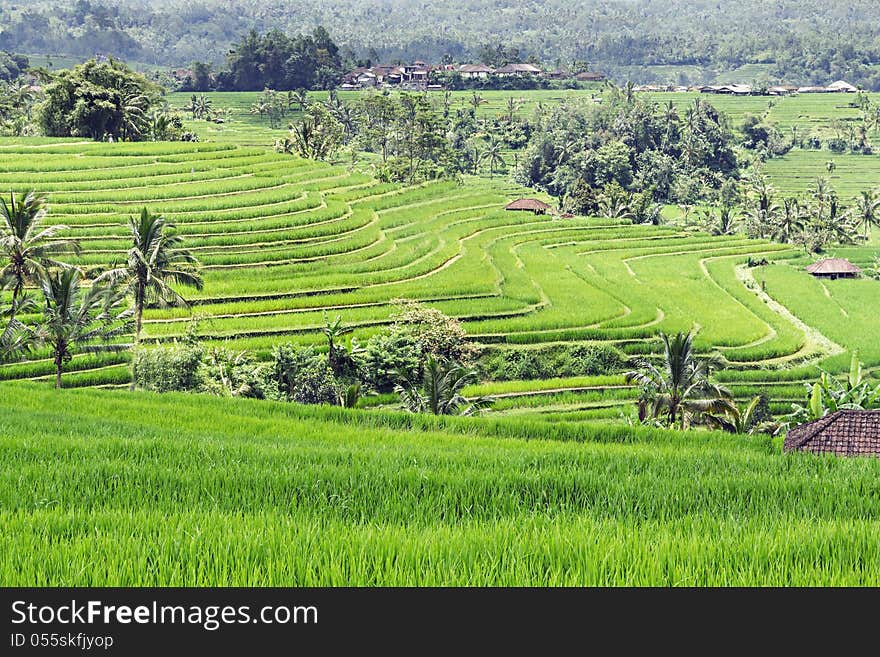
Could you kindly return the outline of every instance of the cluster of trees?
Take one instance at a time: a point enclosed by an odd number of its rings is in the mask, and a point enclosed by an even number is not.
[[[461,389],[477,380],[477,372],[472,366],[475,353],[458,321],[436,310],[411,302],[401,302],[401,307],[389,329],[373,336],[362,346],[355,339],[345,340],[351,329],[338,317],[334,320],[325,317],[326,351],[286,344],[275,346],[270,361],[258,363],[251,353],[216,347],[207,349],[191,334],[180,344],[137,351],[134,369],[136,386],[149,390],[206,392],[219,395],[355,407],[362,395],[397,393],[403,407],[411,411],[445,415],[469,415],[484,407],[485,399],[465,399]]]
[[[780,197],[764,175],[754,173],[748,177],[742,194],[731,182],[720,209],[704,212],[701,221],[704,228],[717,235],[730,234],[742,231],[754,238],[771,239],[782,243],[799,245],[809,252],[818,253],[831,244],[851,244],[868,240],[870,227],[880,225],[880,196],[876,191],[864,190],[847,204],[841,200],[825,178],[816,179],[805,194]]]
[[[350,62],[344,62],[339,49],[325,29],[319,25],[311,35],[306,34],[289,37],[276,28],[262,35],[255,30],[251,30],[231,47],[227,56],[226,67],[213,76],[210,64],[197,61],[193,66],[193,73],[183,86],[183,90],[206,91],[214,89],[224,91],[256,91],[266,89],[290,90],[303,89],[332,89],[338,85]]]
[[[648,192],[657,201],[692,202],[707,195],[707,190],[717,190],[728,177],[738,175],[738,163],[734,151],[735,139],[722,115],[711,105],[698,98],[682,112],[671,102],[661,107],[636,97],[630,85],[624,90],[611,88],[600,103],[562,103],[539,118],[515,175],[517,181],[525,185],[537,187],[560,199],[575,213],[596,214],[599,195],[607,185],[612,185],[638,192]]]
[[[197,135],[185,130],[180,115],[170,111],[162,98],[163,90],[142,75],[131,70],[123,63],[111,58],[107,60],[93,59],[52,76],[42,93],[42,98],[36,106],[36,121],[42,134],[55,137],[86,137],[97,140],[132,141],[198,141]]]
[[[439,106],[425,94],[393,94],[374,92],[363,93],[355,102],[344,103],[332,92],[326,102],[310,102],[305,95],[296,101],[305,106],[303,118],[291,124],[290,136],[276,142],[276,149],[306,157],[322,159],[333,156],[344,146],[349,146],[354,157],[361,150],[377,155],[376,174],[380,179],[410,182],[445,177],[452,177],[473,170],[481,155],[470,147],[471,140],[478,132],[475,109],[450,111],[450,97],[447,93]],[[500,158],[499,146],[495,146],[495,159]]]
[[[4,51],[0,51],[0,81],[10,82],[17,79],[25,73],[29,68],[29,60],[27,56]]]
[[[139,216],[131,218],[128,226],[131,242],[126,264],[108,269],[88,271],[64,262],[59,257],[79,252],[78,242],[63,237],[66,225],[49,225],[45,198],[31,192],[22,197],[11,194],[8,201],[0,198],[0,257],[3,263],[0,276],[3,288],[10,291],[9,304],[0,312],[5,322],[0,338],[0,361],[11,361],[33,350],[46,349],[55,366],[57,387],[61,388],[63,368],[77,352],[124,351],[132,346],[122,340],[133,335],[134,346],[140,341],[144,308],[150,303],[184,304],[183,298],[170,286],[171,282],[200,288],[202,283],[197,260],[181,246],[180,238],[172,233],[173,226],[162,217],[152,214],[145,208]]]
[[[78,0],[73,3],[56,0],[31,0],[23,7],[0,8],[0,48],[28,53],[60,53],[88,57],[100,51],[133,60],[176,66],[196,59],[220,66],[230,45],[251,29],[296,32],[304,25],[324,25],[350,49],[374,61],[479,61],[498,64],[532,55],[547,62],[586,60],[598,69],[646,83],[656,81],[651,67],[659,66],[704,71],[707,77],[749,64],[764,64],[770,80],[786,80],[796,84],[823,84],[842,78],[874,90],[880,89],[880,72],[874,65],[879,59],[875,0],[852,0],[845,5],[811,0],[772,4],[761,0],[713,2],[685,0],[653,0],[649,2],[617,2],[552,0],[526,5],[508,0],[474,0],[464,5],[452,0],[438,0],[429,4],[403,0],[385,6],[372,0],[349,0],[342,12],[337,5],[299,0],[160,0],[146,4],[139,0]]]

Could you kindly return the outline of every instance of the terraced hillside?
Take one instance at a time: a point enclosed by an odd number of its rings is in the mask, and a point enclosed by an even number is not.
[[[595,218],[564,219],[505,211],[502,206],[524,192],[496,180],[472,179],[463,184],[443,182],[407,188],[381,183],[346,168],[279,155],[262,148],[217,144],[98,144],[75,141],[0,141],[0,189],[22,192],[32,188],[48,193],[53,220],[68,225],[83,247],[78,263],[95,267],[125,258],[125,220],[144,205],[171,218],[205,266],[206,289],[190,297],[199,332],[206,340],[265,353],[277,342],[320,344],[324,314],[340,315],[361,340],[388,322],[397,298],[418,299],[464,320],[468,332],[489,347],[587,340],[613,344],[634,355],[656,349],[656,332],[696,329],[702,348],[718,348],[731,366],[725,374],[741,397],[767,386],[779,403],[802,395],[799,380],[813,373],[808,366],[850,349],[861,348],[873,364],[880,364],[880,353],[864,348],[869,336],[830,330],[811,316],[799,319],[761,290],[761,281],[794,310],[797,303],[785,295],[814,284],[800,269],[785,264],[799,253],[775,243],[683,232],[675,227],[638,226]],[[508,413],[539,413],[569,419],[614,415],[635,393],[615,377],[488,385],[471,390],[497,393],[496,411]],[[76,356],[64,385],[122,385],[128,381],[127,355]],[[183,309],[149,309],[145,327],[148,341],[170,341],[185,335],[194,317]],[[53,365],[38,352],[31,361],[0,367],[0,377],[48,379]],[[847,321],[869,321],[869,305],[851,304]],[[749,269],[744,264],[751,255],[777,262],[772,268]],[[864,280],[864,293],[876,297],[879,286]],[[845,281],[826,293],[848,295]],[[790,276],[783,289],[774,284],[780,275]]]

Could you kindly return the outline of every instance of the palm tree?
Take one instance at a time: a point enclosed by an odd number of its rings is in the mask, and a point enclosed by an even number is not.
[[[782,211],[778,216],[773,233],[773,238],[782,243],[793,243],[804,230],[805,228],[804,214],[797,199],[795,198],[787,198],[783,200]]]
[[[488,101],[479,95],[474,91],[471,98],[470,97],[469,103],[473,108],[475,115],[479,106],[488,102]]]
[[[270,114],[271,108],[267,103],[263,102],[258,102],[251,105],[249,112],[253,115],[258,115],[262,120],[262,116],[265,115]]]
[[[340,339],[345,335],[353,331],[353,327],[345,326],[342,321],[342,317],[339,315],[331,322],[325,311],[324,320],[326,325],[321,329],[327,339],[328,345],[328,365],[335,374],[339,374],[345,352],[344,346],[339,344]]]
[[[0,277],[12,290],[12,320],[15,315],[27,284],[37,282],[47,267],[60,264],[51,257],[67,251],[78,252],[79,246],[75,240],[56,238],[59,233],[68,228],[64,225],[43,225],[48,214],[45,198],[31,191],[22,198],[11,192],[9,203],[0,197],[0,252],[7,263],[0,271]]]
[[[880,199],[875,192],[866,190],[861,192],[859,197],[856,198],[855,209],[855,215],[859,223],[861,223],[864,229],[864,241],[869,240],[869,230],[871,225],[880,226]]]
[[[299,106],[299,110],[302,114],[306,110],[309,104],[308,96],[308,92],[305,88],[300,88],[295,91],[296,101]]]
[[[107,276],[97,279],[88,287],[82,286],[82,275],[78,269],[68,267],[45,272],[40,283],[45,303],[42,319],[39,330],[46,344],[50,347],[56,370],[55,388],[62,388],[62,372],[65,364],[70,361],[75,351],[95,352],[100,351],[118,351],[127,349],[129,345],[109,342],[129,333],[132,310],[126,303],[125,290],[111,281]]]
[[[517,110],[521,102],[516,100],[511,96],[507,100],[507,106],[506,117],[508,123],[512,123]]]
[[[129,232],[133,243],[128,252],[127,266],[108,272],[116,279],[124,279],[126,289],[134,296],[135,327],[134,346],[139,346],[144,308],[148,301],[169,305],[187,306],[187,302],[169,283],[187,286],[202,290],[203,280],[199,272],[199,261],[187,250],[182,248],[183,238],[170,232],[175,227],[162,216],[151,213],[144,207],[140,215],[129,219]],[[134,389],[134,371],[131,384]]]
[[[490,401],[485,398],[468,399],[461,394],[462,389],[477,378],[477,372],[452,361],[440,359],[430,354],[426,363],[422,382],[420,386],[407,381],[395,387],[405,408],[414,413],[431,413],[435,415],[474,415],[487,405]]]
[[[490,139],[489,143],[479,156],[479,161],[487,160],[489,164],[490,177],[493,175],[496,165],[501,165],[502,167],[505,163],[502,154],[503,147],[500,141],[493,137]]]
[[[758,414],[762,397],[758,395],[750,400],[745,406],[741,408],[735,405],[725,414],[718,415],[710,414],[705,415],[706,424],[711,427],[735,434],[773,433],[778,426],[772,422],[759,422]]]
[[[659,334],[663,345],[663,361],[660,369],[647,361],[641,361],[639,369],[625,373],[626,381],[637,383],[642,389],[642,397],[639,403],[639,419],[645,421],[649,416],[656,419],[664,418],[668,426],[677,425],[687,428],[704,414],[728,413],[734,406],[730,392],[709,380],[712,360],[696,356],[692,335],[679,332],[671,337],[664,333]]]

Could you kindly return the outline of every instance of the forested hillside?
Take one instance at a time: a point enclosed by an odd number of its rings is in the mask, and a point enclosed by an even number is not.
[[[437,0],[429,4],[410,0],[335,0],[317,3],[300,0],[122,0],[118,2],[79,0],[72,4],[55,0],[28,0],[0,7],[0,49],[30,54],[92,56],[96,51],[146,63],[182,66],[198,59],[221,64],[230,46],[252,27],[262,31],[277,27],[292,35],[310,31],[322,24],[351,60],[439,59],[474,60],[493,58],[502,42],[511,58],[535,57],[551,65],[580,59],[617,77],[642,82],[669,80],[697,82],[733,71],[742,77],[765,77],[806,84],[844,78],[872,89],[880,88],[880,24],[875,0],[853,0],[845,5],[814,0],[773,1],[757,0],[657,0],[638,2],[619,0],[549,0],[539,3],[515,3],[508,0]]]

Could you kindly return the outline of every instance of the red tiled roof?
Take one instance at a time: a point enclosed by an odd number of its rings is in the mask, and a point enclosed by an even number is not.
[[[861,273],[861,269],[847,260],[840,258],[832,258],[818,261],[806,267],[806,271],[812,274],[824,274],[828,275],[841,274],[857,274]]]
[[[784,442],[785,451],[799,450],[817,453],[831,453],[839,455],[869,455],[880,456],[880,411],[841,410],[814,421],[807,423],[789,431]]]

